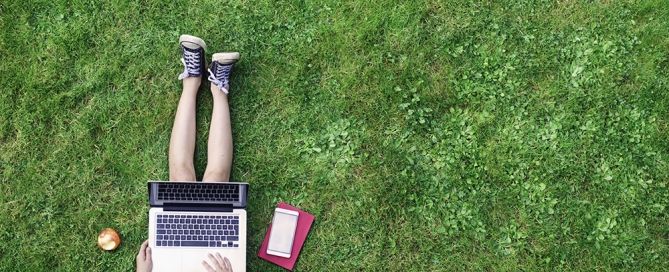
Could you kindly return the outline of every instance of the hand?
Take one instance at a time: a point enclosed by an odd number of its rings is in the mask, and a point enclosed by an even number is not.
[[[202,265],[206,268],[208,272],[232,272],[232,268],[229,260],[227,257],[223,258],[219,253],[216,253],[216,258],[215,256],[211,254],[207,254],[214,265],[213,269],[207,262],[203,260]]]
[[[151,251],[151,248],[147,246],[149,242],[147,239],[141,246],[140,250],[137,256],[136,255],[137,272],[151,272],[153,267]]]

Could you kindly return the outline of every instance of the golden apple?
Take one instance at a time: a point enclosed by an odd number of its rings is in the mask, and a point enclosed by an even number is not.
[[[114,229],[110,228],[105,228],[99,235],[98,240],[98,244],[102,249],[107,250],[113,250],[115,249],[119,246],[120,242],[120,237],[119,235]]]

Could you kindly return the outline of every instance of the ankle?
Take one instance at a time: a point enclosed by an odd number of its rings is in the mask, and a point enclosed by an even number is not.
[[[184,89],[193,89],[197,90],[200,86],[202,78],[203,77],[188,77],[183,79],[183,85]]]
[[[219,94],[228,96],[227,95],[227,93],[223,91],[220,87],[213,83],[210,84],[210,89],[212,93],[217,95]],[[225,91],[226,89],[228,92],[230,87],[228,83],[225,87]]]

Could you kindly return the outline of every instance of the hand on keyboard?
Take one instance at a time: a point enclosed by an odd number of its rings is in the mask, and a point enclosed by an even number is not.
[[[204,259],[202,263],[205,268],[206,268],[208,272],[232,272],[232,268],[229,260],[226,256],[224,259],[219,253],[216,253],[216,256],[215,256],[211,254],[208,255],[213,264],[213,267],[208,264]]]

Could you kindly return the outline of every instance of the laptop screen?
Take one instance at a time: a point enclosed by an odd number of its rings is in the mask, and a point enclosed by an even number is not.
[[[236,208],[245,208],[246,204],[248,185],[247,183],[227,182],[196,182],[148,181],[150,205],[153,207],[160,207],[166,204],[206,204],[211,205],[222,204]]]

